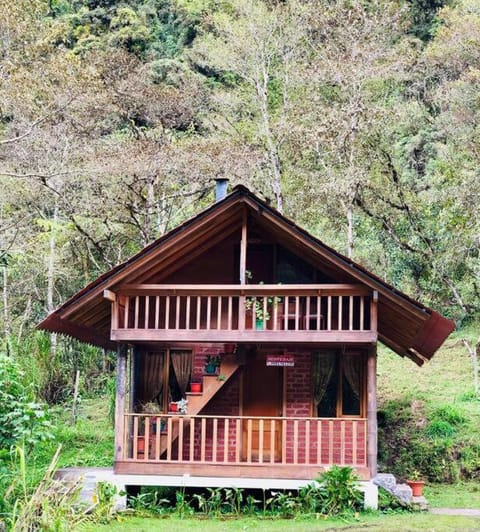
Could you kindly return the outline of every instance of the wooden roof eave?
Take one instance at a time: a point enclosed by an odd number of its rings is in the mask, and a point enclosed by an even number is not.
[[[53,313],[52,313],[37,326],[38,329],[48,331],[54,333],[58,333],[75,338],[83,342],[111,350],[116,350],[116,342],[111,341],[109,337],[99,334],[97,330],[77,324],[61,318]]]

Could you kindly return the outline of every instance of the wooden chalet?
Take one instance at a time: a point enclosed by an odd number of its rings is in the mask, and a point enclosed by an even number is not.
[[[451,322],[400,292],[360,266],[323,244],[242,186],[235,187],[231,193],[88,285],[45,319],[38,327],[118,351],[114,463],[115,474],[138,478],[156,485],[291,487],[314,478],[333,464],[353,466],[362,480],[370,480],[377,472],[376,369],[378,340],[419,365],[430,359],[455,326]],[[186,411],[182,407],[182,398],[187,400]]]

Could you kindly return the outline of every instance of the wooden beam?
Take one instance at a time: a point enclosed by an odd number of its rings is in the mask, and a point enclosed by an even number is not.
[[[125,443],[125,404],[126,392],[127,352],[127,348],[125,344],[120,344],[117,349],[117,370],[116,387],[115,410],[115,435],[114,460],[119,461],[123,460],[125,451],[124,447]]]
[[[103,292],[103,297],[109,301],[113,303],[116,301],[116,295],[113,291],[106,289]]]
[[[376,346],[369,348],[367,363],[367,464],[372,478],[376,476],[377,472],[377,386],[376,382],[377,358]]]
[[[221,342],[234,343],[238,342],[283,343],[340,343],[371,344],[376,343],[378,336],[375,331],[328,331],[258,330],[204,330],[176,330],[170,329],[166,330],[142,329],[121,329],[110,332],[112,341],[133,342],[144,342],[148,341],[159,342]]]
[[[248,237],[247,230],[247,213],[244,207],[242,215],[242,230],[241,237],[240,252],[239,277],[241,286],[246,284],[246,272],[247,250],[247,241]]]

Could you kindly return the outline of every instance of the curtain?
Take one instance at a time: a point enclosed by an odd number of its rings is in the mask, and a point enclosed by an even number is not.
[[[333,373],[335,362],[335,357],[334,353],[313,353],[313,365],[312,369],[313,377],[313,394],[315,405],[317,408],[324,396]]]
[[[192,351],[171,351],[171,357],[172,363],[177,381],[183,398],[184,397],[191,377],[192,367]]]
[[[363,358],[359,355],[344,355],[343,362],[343,371],[346,378],[356,398],[359,399],[360,395],[362,363]]]
[[[164,371],[165,359],[165,352],[145,353],[145,381],[144,398],[146,402],[156,401],[163,406]]]

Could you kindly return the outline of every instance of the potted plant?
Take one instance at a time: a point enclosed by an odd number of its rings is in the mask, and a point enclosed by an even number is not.
[[[408,486],[412,489],[412,497],[421,497],[423,494],[423,488],[425,484],[425,481],[421,479],[421,473],[417,470],[413,470],[407,481]]]
[[[220,357],[215,355],[207,355],[207,357],[205,363],[205,373],[212,375],[216,374],[220,365]]]
[[[202,391],[202,384],[200,380],[192,380],[190,384],[190,392],[193,393],[201,393]]]
[[[155,401],[150,401],[142,404],[142,412],[146,414],[155,415],[157,416],[163,413],[162,407]],[[151,418],[150,425],[152,434],[156,433],[157,418]]]
[[[186,414],[187,412],[188,399],[182,398],[182,399],[176,402],[177,406],[177,411],[182,414]]]

